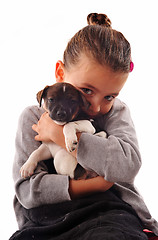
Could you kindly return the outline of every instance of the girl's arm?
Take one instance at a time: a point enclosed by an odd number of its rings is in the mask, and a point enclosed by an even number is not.
[[[134,179],[138,172],[141,166],[141,158],[139,150],[137,138],[134,126],[130,114],[128,107],[117,98],[114,103],[113,108],[107,115],[102,118],[101,124],[102,130],[106,131],[108,135],[107,139],[95,136],[95,135],[84,133],[81,134],[79,141],[77,152],[77,159],[80,164],[86,169],[95,171],[99,176],[103,176],[107,181],[112,182],[118,182],[131,183]],[[64,137],[62,131],[62,126],[55,126],[55,123],[53,128],[50,127],[50,138],[47,140],[51,140],[65,148]],[[35,139],[40,140],[44,138],[44,134],[49,130],[42,131],[40,128],[40,124],[42,127],[44,121],[48,122],[53,121],[46,115],[42,119],[41,123],[34,128],[39,134]],[[76,155],[76,152],[72,153]]]
[[[112,109],[107,115],[102,118],[102,124],[101,128],[106,131],[108,135],[107,139],[90,134],[82,133],[80,137],[77,152],[77,159],[80,164],[86,169],[95,171],[99,176],[103,176],[107,181],[112,182],[118,182],[131,183],[134,179],[138,172],[141,166],[141,158],[138,145],[137,138],[135,130],[130,114],[128,107],[118,99],[116,98]],[[62,126],[56,126],[46,113],[35,127],[32,128],[40,134],[36,138],[36,140],[51,140],[55,142],[63,147],[65,147],[63,132]],[[48,127],[48,130],[44,129],[44,125]],[[76,155],[76,152],[72,153]],[[43,123],[47,122],[47,124]]]
[[[77,181],[73,180],[69,180],[68,176],[59,175],[55,174],[48,174],[48,170],[44,162],[40,162],[35,172],[31,177],[26,179],[22,178],[19,171],[21,167],[26,161],[32,152],[40,146],[40,142],[34,140],[38,138],[35,132],[32,129],[32,125],[36,123],[39,119],[43,111],[36,106],[32,107],[28,107],[21,115],[19,121],[18,129],[16,137],[16,150],[14,162],[13,167],[13,176],[15,184],[16,197],[21,204],[26,208],[33,208],[41,205],[57,203],[58,202],[69,200],[73,198],[86,195],[91,193],[104,191],[110,188],[111,184],[107,183],[103,178],[99,177],[93,179],[85,180],[79,180]],[[58,132],[57,137],[62,136],[62,127],[60,126],[57,131]],[[48,130],[47,139],[45,140],[50,140],[48,136],[52,134]],[[53,121],[50,118],[51,124]],[[64,138],[63,140],[63,146],[64,144]],[[49,124],[48,122],[48,127],[50,127]],[[61,131],[60,133],[59,128]]]
[[[16,150],[14,162],[13,167],[13,175],[15,186],[16,196],[19,202],[26,208],[31,208],[46,204],[50,204],[63,201],[70,200],[69,190],[68,192],[69,186],[69,178],[66,176],[54,174],[48,174],[48,170],[46,164],[45,166],[44,161],[39,163],[33,175],[29,178],[25,179],[21,177],[20,170],[21,166],[25,163],[28,158],[33,151],[38,148],[41,143],[37,141],[35,141],[35,137],[36,133],[32,129],[32,125],[38,121],[41,115],[44,111],[36,106],[32,106],[34,107],[29,107],[24,110],[20,117],[16,137]]]
[[[36,123],[38,124],[33,124],[32,129],[39,134],[35,136],[35,140],[38,141],[42,141],[47,142],[52,141],[64,148],[66,148],[65,145],[65,141],[63,133],[63,126],[61,125],[56,124],[49,116],[49,115],[46,111],[45,114],[44,112],[40,118],[40,120]]]
[[[37,124],[34,124],[32,127],[33,130],[39,134],[35,136],[35,140],[40,141],[48,142],[51,141],[55,142],[57,144],[62,147],[66,149],[65,142],[65,138],[63,132],[63,126],[61,125],[56,124],[49,116],[49,114],[45,112],[41,117]],[[77,157],[77,151],[73,151],[71,154],[76,157]],[[78,142],[81,134],[82,133],[77,133],[78,138]]]
[[[69,186],[69,191],[71,198],[72,199],[73,199],[84,196],[94,193],[98,192],[102,192],[106,191],[112,187],[114,183],[109,182],[104,179],[103,177],[99,176],[97,177],[85,180],[74,180],[70,179]]]
[[[77,159],[80,164],[86,169],[95,171],[99,176],[103,176],[107,181],[112,182],[118,182],[131,183],[134,179],[138,172],[141,166],[141,158],[139,150],[137,138],[134,126],[130,114],[128,107],[118,99],[115,100],[112,110],[105,116],[101,120],[102,130],[106,131],[108,135],[107,139],[95,136],[95,135],[84,133],[81,134],[79,141],[77,152]],[[45,121],[50,123],[50,135],[47,140],[51,140],[65,148],[64,137],[62,131],[62,126],[55,126],[51,128],[51,120],[48,115],[44,115],[41,123],[41,127]],[[40,129],[40,121],[39,125],[32,127],[40,134],[35,138],[38,140],[44,139],[44,134],[49,131]],[[76,155],[76,152],[72,153]]]
[[[63,126],[58,125],[49,117],[48,113],[44,113],[41,117],[37,124],[34,124],[32,128],[39,134],[34,138],[39,141],[52,141],[64,148],[66,149],[65,143],[65,139],[63,133]],[[70,180],[69,185],[69,191],[71,198],[74,198],[86,195],[88,195],[95,192],[100,192],[105,191],[112,187],[114,183],[106,181],[103,177],[99,176],[97,177],[92,179],[84,180]],[[76,157],[77,155],[77,150],[76,150],[71,153],[72,155]],[[81,133],[78,133],[78,140],[79,140]]]
[[[99,175],[104,177],[107,181],[112,182],[133,183],[134,179],[138,172],[141,166],[141,158],[136,134],[132,119],[131,120],[130,112],[127,106],[118,99],[116,98],[112,109],[104,118],[100,119],[100,126],[106,131],[108,135],[107,139],[84,133],[81,135],[78,147],[77,155],[78,162],[85,168],[89,170],[92,169]]]

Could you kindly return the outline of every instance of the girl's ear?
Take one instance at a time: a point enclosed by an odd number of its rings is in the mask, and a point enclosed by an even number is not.
[[[56,81],[59,82],[63,82],[64,78],[64,63],[63,65],[62,61],[58,61],[56,64],[55,73]]]

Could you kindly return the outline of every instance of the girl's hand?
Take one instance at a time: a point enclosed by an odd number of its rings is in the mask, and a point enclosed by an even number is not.
[[[114,183],[106,181],[102,176],[97,176],[97,177],[85,180],[76,180],[70,179],[69,184],[69,193],[72,199],[73,199],[84,196],[92,194],[98,192],[104,192],[111,188],[112,187]]]
[[[52,141],[65,148],[65,142],[63,132],[63,126],[57,124],[50,118],[48,113],[47,112],[43,113],[40,119],[37,124],[34,124],[31,128],[39,134],[35,136],[35,140],[39,141],[43,141],[48,142]]]
[[[34,124],[31,128],[39,134],[35,136],[35,140],[37,141],[41,141],[48,142],[52,141],[59,145],[60,146],[66,149],[65,142],[65,138],[63,132],[63,126],[61,125],[56,124],[49,116],[50,115],[47,112],[43,113],[40,119],[37,124]],[[71,153],[75,158],[77,155],[77,149]],[[77,133],[78,140],[78,142],[81,134],[81,133]]]

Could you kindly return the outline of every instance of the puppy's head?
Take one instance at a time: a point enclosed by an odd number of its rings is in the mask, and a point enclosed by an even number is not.
[[[44,106],[43,104],[44,109],[48,112],[51,118],[58,123],[63,124],[67,122],[71,121],[76,118],[79,113],[83,108],[88,109],[89,105],[89,104],[85,98],[79,90],[78,90],[72,85],[68,83],[55,83],[55,84],[51,86],[47,86],[42,90],[37,93],[37,100],[41,107],[42,99],[44,99]]]

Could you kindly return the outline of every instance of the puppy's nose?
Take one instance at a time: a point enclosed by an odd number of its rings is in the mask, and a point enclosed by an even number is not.
[[[57,113],[56,113],[59,118],[64,118],[66,115],[66,111],[64,110],[58,110]]]

